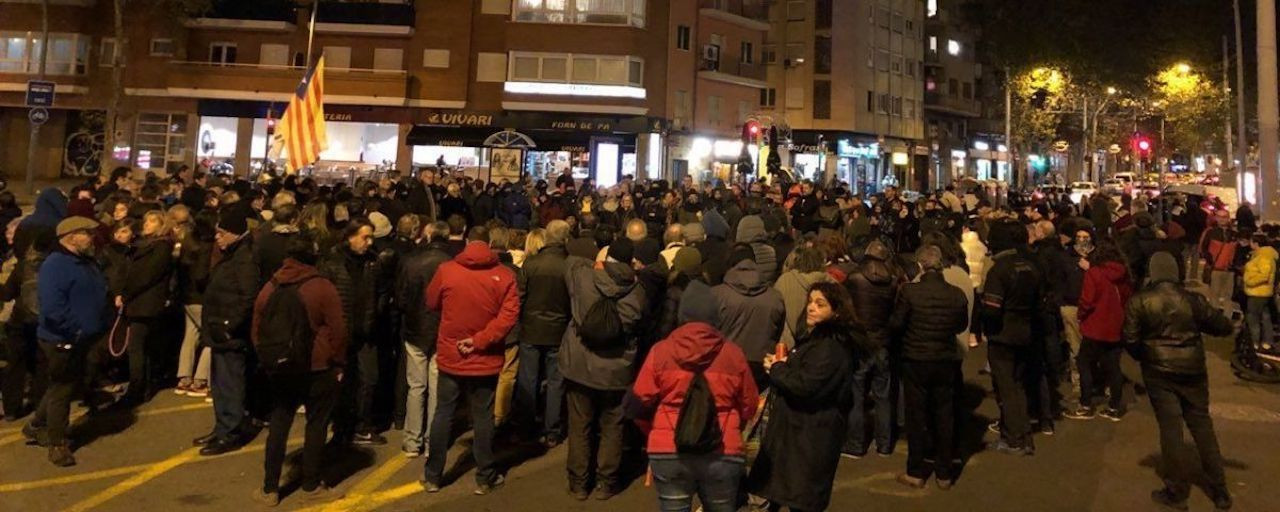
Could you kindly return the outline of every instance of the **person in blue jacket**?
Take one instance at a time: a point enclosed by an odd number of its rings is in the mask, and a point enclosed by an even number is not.
[[[94,231],[99,223],[86,217],[69,217],[56,225],[57,244],[41,266],[37,277],[39,306],[37,334],[47,367],[49,385],[31,421],[22,430],[29,444],[48,446],[50,462],[62,468],[76,464],[65,435],[69,422],[71,398],[76,385],[82,378],[85,356],[93,341],[105,331],[108,316],[107,283],[92,256]]]

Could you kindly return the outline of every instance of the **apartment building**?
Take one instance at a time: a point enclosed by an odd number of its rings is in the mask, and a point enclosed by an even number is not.
[[[788,140],[789,157],[783,159],[803,178],[841,180],[867,193],[887,185],[912,186],[927,167],[928,152],[923,143],[924,69],[923,63],[925,6],[924,0],[789,0],[772,3],[769,19],[771,27],[765,49],[768,87],[761,93],[760,106]]]
[[[89,175],[117,163],[151,171],[202,162],[226,163],[239,172],[260,167],[267,154],[269,134],[311,58],[325,57],[329,147],[314,168],[317,175],[340,179],[380,169],[442,164],[492,179],[515,179],[523,173],[538,178],[568,170],[606,186],[624,175],[662,177],[677,167],[683,172],[710,171],[712,159],[689,159],[690,150],[730,139],[765,85],[759,59],[765,32],[763,0],[707,0],[684,2],[649,0],[418,0],[407,2],[349,2],[325,0],[299,5],[281,0],[215,1],[212,10],[184,17],[165,12],[128,12],[125,27],[127,45],[118,44],[111,24],[112,4],[103,0],[52,0],[47,78],[57,83],[57,98],[48,123],[42,127],[37,163],[43,177]],[[23,0],[0,0],[0,121],[0,170],[13,174],[25,169],[29,126],[22,91],[37,72],[40,6]],[[123,63],[124,80],[113,141],[107,149],[103,130],[113,88],[113,70]]]

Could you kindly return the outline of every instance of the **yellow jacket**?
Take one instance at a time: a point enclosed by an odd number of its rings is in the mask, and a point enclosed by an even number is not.
[[[1273,247],[1264,246],[1254,251],[1244,268],[1243,281],[1246,295],[1250,297],[1270,297],[1274,292],[1273,280],[1276,269],[1277,259],[1280,255]]]

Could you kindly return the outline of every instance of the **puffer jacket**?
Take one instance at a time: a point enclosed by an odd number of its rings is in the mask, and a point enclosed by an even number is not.
[[[132,245],[122,244],[113,241],[106,246],[98,250],[96,256],[98,264],[108,282],[108,293],[113,303],[114,297],[122,295],[128,275],[129,260],[134,249]]]
[[[61,190],[55,187],[50,187],[41,191],[35,202],[34,212],[20,221],[15,231],[13,242],[14,254],[25,254],[28,248],[34,246],[40,251],[47,252],[51,250],[57,241],[56,230],[56,225],[67,216],[68,200]]]
[[[70,253],[58,245],[41,263],[38,273],[38,314],[37,334],[41,342],[70,343],[82,346],[92,343],[107,328],[107,283],[92,258]]]
[[[1187,291],[1180,283],[1162,280],[1154,282],[1132,297],[1126,306],[1123,333],[1125,342],[1134,346],[1132,352],[1145,370],[1181,375],[1203,375],[1207,373],[1202,332],[1217,336],[1230,335],[1233,329],[1232,322],[1217,309],[1209,305],[1204,296]]]
[[[744,454],[741,432],[744,424],[754,416],[757,407],[758,391],[742,350],[730,343],[713,327],[703,322],[685,323],[651,349],[631,390],[644,410],[655,410],[651,422],[640,422],[648,431],[647,453],[652,454],[677,454],[675,437],[680,413],[687,392],[696,372],[703,372],[715,403],[718,422],[723,436],[719,453],[738,457]]]
[[[846,279],[845,286],[849,291],[859,323],[866,331],[870,348],[876,349],[888,346],[891,336],[888,324],[898,293],[898,277],[884,261],[868,257],[860,268]]]
[[[760,363],[765,355],[771,353],[780,336],[784,321],[785,309],[781,293],[764,280],[755,263],[745,259],[726,273],[724,283],[711,288],[719,304],[720,331],[727,339],[741,347],[748,361]]]
[[[565,379],[593,389],[620,391],[628,389],[633,380],[637,344],[636,331],[646,305],[643,288],[638,285],[635,271],[628,265],[611,261],[605,262],[600,270],[593,269],[594,262],[583,258],[568,257],[565,277],[571,299],[571,319],[565,332],[558,360],[561,372]],[[591,306],[598,300],[612,300],[617,302],[617,308],[627,339],[610,348],[593,350],[583,345],[577,327]]]
[[[835,282],[827,273],[822,271],[807,273],[791,270],[779,277],[774,287],[781,293],[784,302],[785,310],[784,324],[780,341],[789,348],[794,347],[801,324],[805,321],[804,314],[808,299],[810,286],[819,282]]]
[[[1274,248],[1267,246],[1262,246],[1253,252],[1249,260],[1244,267],[1243,280],[1245,294],[1249,297],[1271,297],[1274,292],[1274,287],[1277,257],[1280,256]]]
[[[242,350],[249,346],[252,310],[255,299],[261,287],[259,266],[256,260],[252,237],[244,236],[241,240],[228,247],[210,273],[209,282],[203,296],[201,337],[204,344],[216,350]]]
[[[441,314],[425,306],[425,292],[440,265],[450,260],[447,244],[441,239],[437,239],[418,247],[402,258],[395,285],[396,303],[402,315],[403,321],[400,335],[404,341],[420,349],[429,356],[435,353]]]
[[[363,254],[354,254],[345,243],[336,246],[323,258],[318,266],[320,274],[331,281],[337,289],[342,300],[344,313],[348,330],[348,345],[358,345],[367,341],[368,335],[372,333],[380,298],[384,296],[384,283],[378,278],[382,273],[378,259],[371,248]]]
[[[517,277],[522,307],[520,324],[522,336],[521,342],[537,346],[560,346],[569,321],[570,307],[570,295],[566,280],[568,254],[564,245],[546,246],[535,255],[527,259]]]
[[[126,268],[126,276],[121,292],[125,306],[125,315],[130,318],[152,318],[161,314],[169,300],[171,279],[175,268],[173,261],[173,243],[165,238],[155,237],[142,240],[130,255],[130,261]]]
[[[930,271],[923,274],[918,281],[904,285],[888,323],[894,331],[902,333],[901,354],[907,359],[917,361],[957,361],[962,359],[956,343],[956,336],[967,328],[969,321],[969,306],[963,291],[948,283],[939,271]]]
[[[519,320],[520,308],[518,292],[514,274],[484,242],[470,242],[464,250],[453,260],[440,265],[426,290],[426,306],[441,313],[437,349],[437,363],[441,372],[462,376],[495,376],[503,367],[506,336]],[[474,351],[464,355],[459,352],[457,342],[469,338],[473,340]]]
[[[1124,321],[1124,306],[1132,294],[1133,290],[1127,268],[1123,263],[1108,261],[1090,268],[1086,273],[1078,306],[1081,333],[1084,337],[1095,341],[1112,342],[1119,342]]]
[[[779,259],[775,248],[767,243],[769,238],[765,228],[763,219],[757,215],[747,215],[739,222],[735,237],[735,242],[741,244],[749,244],[755,256],[755,260],[764,279],[771,282],[776,280],[779,274]]]

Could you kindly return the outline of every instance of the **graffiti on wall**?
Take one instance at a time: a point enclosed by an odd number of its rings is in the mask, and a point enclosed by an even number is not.
[[[68,115],[63,164],[61,173],[63,177],[76,177],[95,176],[100,172],[105,140],[105,111],[93,110],[68,111]]]

